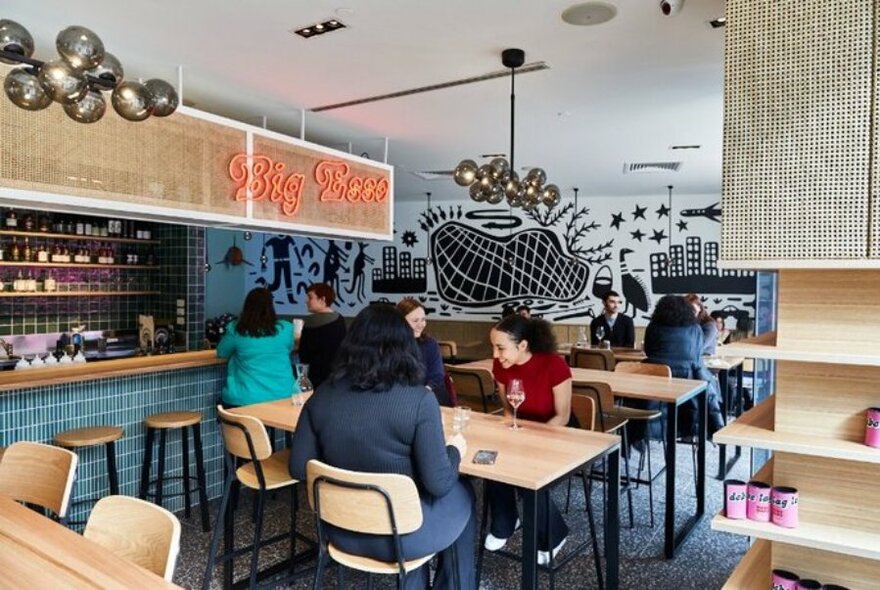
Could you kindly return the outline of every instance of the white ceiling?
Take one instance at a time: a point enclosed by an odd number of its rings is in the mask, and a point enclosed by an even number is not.
[[[0,17],[19,21],[36,37],[38,59],[53,59],[55,34],[67,25],[78,24],[92,28],[125,66],[127,78],[163,77],[176,85],[178,64],[184,66],[184,97],[198,108],[256,124],[266,115],[269,128],[298,136],[301,109],[458,79],[501,69],[500,51],[510,46],[525,49],[527,62],[545,61],[552,69],[517,77],[516,166],[541,165],[567,197],[577,185],[581,196],[663,195],[672,183],[677,194],[719,194],[721,187],[721,160],[724,29],[711,29],[706,22],[724,13],[724,0],[687,0],[680,16],[661,17],[658,0],[608,0],[619,8],[616,19],[596,27],[575,27],[562,22],[560,13],[575,2],[563,0],[249,0],[139,0],[5,0]],[[397,199],[422,199],[426,190],[441,199],[467,199],[466,191],[449,180],[423,181],[407,171],[453,168],[461,158],[509,150],[509,78],[501,79],[306,116],[306,139],[347,149],[347,142],[381,160],[384,136],[389,138],[389,163],[396,165]],[[683,160],[680,172],[623,176],[623,162]],[[306,40],[287,31],[330,18],[340,18],[349,29]],[[670,151],[674,144],[701,144],[700,151]]]

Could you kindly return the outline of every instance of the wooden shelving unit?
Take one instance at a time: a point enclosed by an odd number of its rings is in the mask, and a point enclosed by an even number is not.
[[[62,297],[85,296],[126,296],[149,295],[160,295],[161,291],[56,291],[52,292],[0,292],[0,298],[29,297]]]
[[[771,573],[771,544],[767,541],[759,539],[751,547],[735,569],[721,590],[766,590],[771,587],[772,578]]]
[[[777,332],[772,332],[757,337],[725,345],[719,349],[726,356],[739,356],[754,358],[836,364],[880,366],[880,348],[869,349],[865,344],[858,342],[854,343],[842,341],[826,342],[807,341],[803,340],[787,344],[777,344]]]
[[[0,261],[0,267],[24,267],[47,268],[69,268],[92,269],[114,269],[137,270],[157,270],[162,267],[158,265],[132,265],[110,264],[74,263],[49,263],[27,262],[14,262]]]
[[[153,245],[160,244],[159,240],[150,240],[101,236],[64,234],[30,231],[0,230],[0,236],[20,237],[74,241],[96,240],[102,242]]]

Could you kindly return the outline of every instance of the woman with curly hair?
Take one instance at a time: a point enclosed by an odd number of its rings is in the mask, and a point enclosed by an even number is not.
[[[387,305],[370,305],[357,315],[341,345],[330,377],[304,405],[293,439],[289,468],[292,477],[305,481],[307,462],[316,459],[342,469],[374,473],[398,473],[412,478],[420,492],[423,523],[417,531],[401,536],[403,556],[407,561],[442,551],[433,588],[452,588],[454,565],[457,569],[461,590],[475,589],[474,544],[476,529],[473,489],[459,478],[459,464],[467,449],[467,443],[461,434],[445,441],[438,401],[423,384],[424,374],[420,353],[407,322],[395,308]],[[363,534],[328,526],[329,540],[345,552],[385,561],[396,561],[392,536]],[[406,589],[424,589],[428,583],[428,566],[406,575]],[[453,559],[450,551],[454,545],[457,559]]]
[[[506,388],[512,379],[521,379],[526,399],[518,409],[518,415],[524,419],[565,426],[571,423],[572,373],[564,359],[556,353],[557,347],[555,337],[549,324],[542,319],[529,319],[515,314],[501,320],[489,333],[493,351],[493,373],[506,416],[512,416],[512,408],[506,400]],[[515,489],[509,485],[486,481],[488,488],[488,504],[491,520],[490,531],[484,543],[486,550],[497,551],[503,547],[516,528],[518,517]],[[538,494],[538,563],[549,564],[551,549],[554,557],[564,544],[569,530],[553,500],[546,497],[547,491]],[[551,520],[552,539],[547,535],[547,509]]]

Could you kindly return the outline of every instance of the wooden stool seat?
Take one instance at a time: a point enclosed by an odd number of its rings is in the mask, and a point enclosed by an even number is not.
[[[56,445],[67,448],[76,448],[104,444],[118,440],[122,437],[124,433],[123,428],[112,426],[95,426],[68,430],[55,434],[54,441]]]
[[[295,484],[299,482],[290,476],[289,465],[290,449],[285,449],[274,453],[267,459],[260,461],[265,482],[265,490],[271,490]],[[252,460],[238,468],[236,474],[239,481],[248,488],[259,490],[260,485],[254,464]]]
[[[147,417],[144,422],[148,428],[161,429],[172,429],[192,426],[201,422],[202,415],[198,412],[192,412],[184,411],[182,412],[172,412],[155,414]]]
[[[6,450],[5,447],[0,447],[0,461],[2,461],[2,458],[5,451]]]
[[[330,542],[327,548],[330,556],[333,560],[342,565],[359,571],[378,574],[394,575],[398,573],[398,566],[397,562],[386,562],[362,556],[347,553],[337,548]],[[420,567],[431,560],[435,556],[433,554],[413,560],[405,561],[403,565],[406,572],[410,572]]]

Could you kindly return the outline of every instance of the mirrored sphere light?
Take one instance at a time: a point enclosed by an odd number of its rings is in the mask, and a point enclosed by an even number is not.
[[[87,74],[94,77],[111,84],[113,88],[121,84],[124,78],[124,70],[120,62],[113,54],[106,52],[103,61],[96,67],[88,70]],[[113,90],[109,88],[102,88],[103,90]]]
[[[102,94],[98,91],[89,91],[84,98],[77,102],[63,105],[63,108],[68,117],[80,123],[92,123],[96,122],[102,118],[106,111],[106,103]]]
[[[489,204],[495,205],[500,203],[504,200],[505,196],[503,187],[497,184],[494,184],[489,191],[486,199]]]
[[[35,111],[45,109],[52,103],[52,99],[41,86],[37,77],[29,68],[18,68],[9,72],[4,82],[4,90],[8,98],[17,106],[26,110]]]
[[[176,110],[179,104],[179,98],[175,89],[166,81],[159,79],[150,79],[144,84],[153,96],[154,101],[152,115],[158,117],[164,117],[173,114]]]
[[[33,38],[30,34],[23,26],[16,22],[8,19],[0,19],[0,50],[13,53],[16,53],[25,57],[32,57],[35,47]],[[7,59],[0,59],[3,63],[14,64],[19,62]]]
[[[111,99],[114,110],[122,117],[130,121],[142,121],[148,118],[152,112],[153,104],[153,97],[149,90],[143,85],[137,82],[131,81],[125,81],[114,90]]]
[[[40,69],[38,78],[42,87],[54,101],[64,104],[80,101],[88,91],[87,81],[83,73],[77,70],[67,62],[59,59],[45,63]]]
[[[521,185],[515,173],[512,173],[510,178],[504,186],[505,193],[508,198],[514,198],[518,196],[521,190]]]
[[[528,184],[524,187],[525,189],[525,195],[527,200],[532,201],[537,201],[541,195],[541,191],[533,184]]]
[[[469,186],[474,183],[476,178],[477,168],[476,162],[470,159],[465,159],[459,163],[454,172],[453,179],[460,186]]]
[[[470,186],[469,190],[469,194],[472,200],[478,202],[482,202],[486,200],[483,190],[480,184],[475,182]]]
[[[93,31],[85,27],[75,25],[66,28],[60,32],[56,38],[56,48],[60,56],[72,66],[81,70],[86,70],[94,68],[101,64],[105,56],[105,50],[103,42]]]
[[[530,180],[529,184],[533,184],[537,187],[545,184],[546,180],[546,174],[544,170],[540,168],[532,168],[527,175]]]
[[[508,161],[504,158],[498,157],[491,160],[489,165],[492,170],[493,177],[497,180],[504,178],[508,175],[510,169]]]
[[[558,187],[554,184],[549,184],[544,187],[542,195],[542,200],[545,206],[552,208],[556,206],[561,200],[561,194]]]

